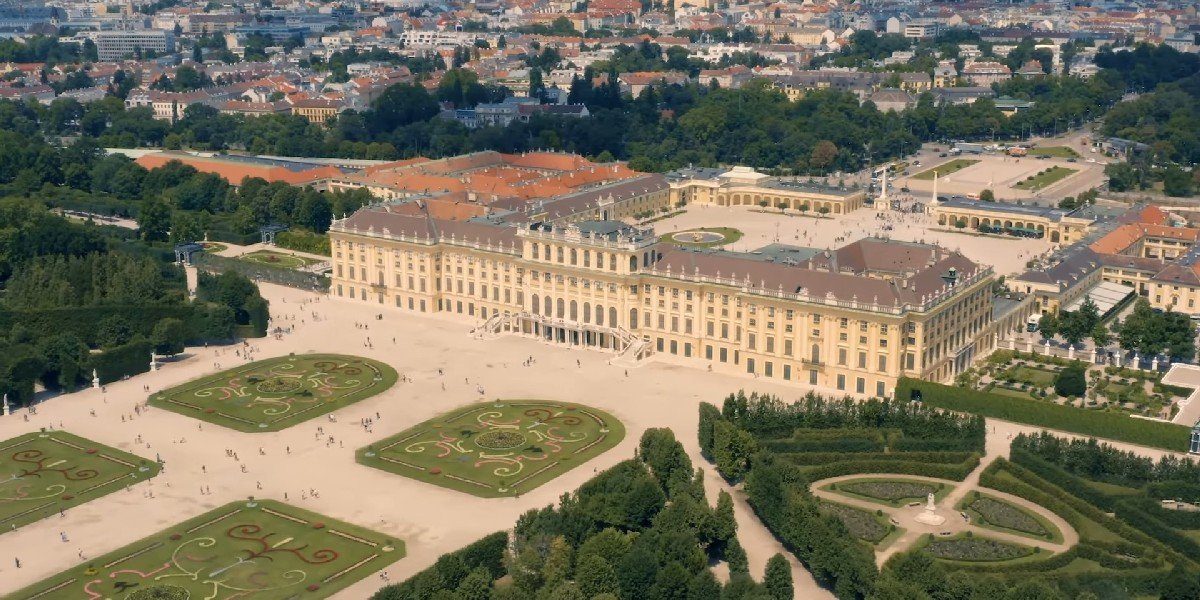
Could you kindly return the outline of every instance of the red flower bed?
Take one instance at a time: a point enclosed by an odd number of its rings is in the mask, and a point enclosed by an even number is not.
[[[67,501],[72,500],[75,496],[71,494],[64,494],[61,498],[62,500]]]
[[[315,529],[321,529],[325,528],[326,525],[322,522],[316,522],[311,526]]]
[[[316,584],[311,584],[306,587],[307,591],[314,592],[318,590],[320,586]]]
[[[88,454],[96,454],[97,452],[98,451],[94,448],[89,448],[84,451]]]
[[[429,474],[436,475],[441,474],[442,470],[438,467],[434,467],[429,470]]]
[[[204,412],[210,414],[212,414],[216,412],[214,408],[206,408]]]
[[[175,541],[179,540],[182,536],[180,534],[176,533],[175,534],[171,534],[169,537],[170,540]]]

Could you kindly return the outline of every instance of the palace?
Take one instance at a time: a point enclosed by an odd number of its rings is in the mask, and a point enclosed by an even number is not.
[[[942,247],[869,238],[829,251],[776,246],[753,253],[685,249],[661,240],[651,231],[611,220],[593,219],[562,223],[484,218],[453,220],[435,217],[422,200],[368,207],[335,222],[330,230],[333,254],[333,296],[416,313],[443,312],[478,319],[480,336],[507,334],[531,336],[553,343],[612,352],[631,362],[657,354],[702,366],[880,396],[889,394],[900,376],[947,381],[995,346],[997,332],[992,326],[992,270]]]

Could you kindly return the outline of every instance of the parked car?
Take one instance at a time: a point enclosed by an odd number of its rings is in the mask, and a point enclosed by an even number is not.
[[[947,154],[944,152],[937,155],[941,158],[943,158],[947,157]]]

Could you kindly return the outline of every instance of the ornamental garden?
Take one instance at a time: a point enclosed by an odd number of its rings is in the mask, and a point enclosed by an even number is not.
[[[1064,597],[1076,597],[1083,591],[1121,589],[1131,597],[1157,597],[1165,592],[1177,566],[1189,572],[1200,566],[1200,464],[1171,456],[1158,462],[1087,439],[1070,440],[1047,433],[1014,437],[1009,458],[985,455],[983,417],[941,411],[942,399],[982,393],[921,382],[900,382],[896,400],[856,402],[809,395],[790,405],[770,396],[732,394],[721,407],[701,405],[699,435],[702,452],[730,482],[743,481],[755,513],[809,569],[823,586],[840,591],[868,591],[874,578],[897,565],[933,564],[944,572],[972,573],[971,583],[982,588],[1000,580],[1008,587],[1032,585],[1056,588]],[[942,519],[914,519],[920,513],[934,513]],[[1135,429],[1128,437],[1156,435]],[[907,572],[896,569],[891,576],[903,579]],[[1074,408],[1055,406],[1081,414],[1094,414]],[[1140,421],[1115,413],[1111,416],[1132,422]],[[989,403],[1005,397],[987,393]],[[934,509],[926,508],[932,494]]]
[[[6,532],[151,478],[159,472],[159,464],[61,431],[26,434],[0,443],[0,505],[0,533]]]
[[[384,363],[360,357],[330,354],[307,354],[286,356],[249,363],[192,381],[150,396],[149,404],[243,432],[277,431],[349,405],[387,390],[397,381],[397,372]]]
[[[248,600],[277,600],[326,597],[404,557],[404,544],[377,533],[278,502],[252,499],[225,505],[33,585],[9,597],[21,600],[45,600],[57,598],[101,598],[117,600],[172,598],[236,598]]]
[[[357,451],[357,460],[362,464],[429,483],[483,497],[515,496],[533,489],[580,465],[617,445],[624,437],[624,426],[609,414],[587,406],[538,400],[499,400],[472,405],[438,417]]]
[[[264,265],[289,269],[303,269],[324,262],[313,258],[269,250],[259,250],[238,256],[238,260],[258,265]]]

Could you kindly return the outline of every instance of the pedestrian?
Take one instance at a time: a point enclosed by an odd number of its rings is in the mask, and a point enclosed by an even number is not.
[[[17,559],[16,556],[14,559],[16,568],[21,568],[21,562],[18,557]]]

